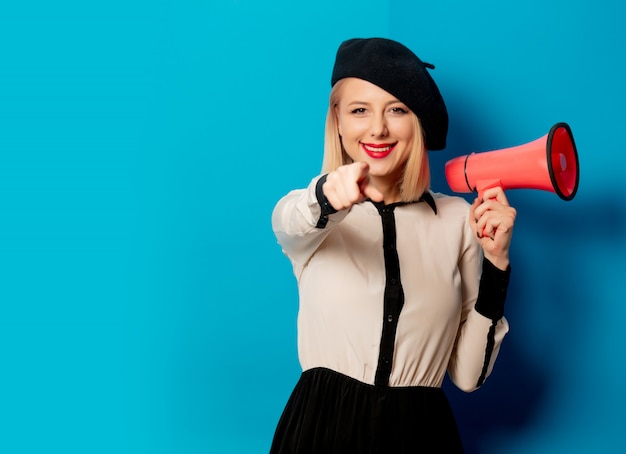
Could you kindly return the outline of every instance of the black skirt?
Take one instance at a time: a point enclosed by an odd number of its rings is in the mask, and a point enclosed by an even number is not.
[[[274,437],[270,454],[367,454],[442,453],[447,454],[462,453],[463,449],[455,420],[447,398],[441,388],[427,387],[388,387],[369,385],[331,370],[322,368],[316,368],[304,372],[293,391],[280,419]]]

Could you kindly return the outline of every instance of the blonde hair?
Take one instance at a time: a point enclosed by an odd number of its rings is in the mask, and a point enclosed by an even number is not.
[[[430,173],[428,155],[425,146],[422,127],[418,117],[411,112],[414,122],[414,139],[411,145],[411,150],[399,183],[401,201],[408,202],[418,200],[430,185]],[[343,148],[338,128],[338,120],[335,108],[338,104],[341,93],[341,88],[343,80],[339,80],[331,90],[326,121],[324,145],[324,155],[322,167],[322,173],[330,173],[339,167],[353,162]]]

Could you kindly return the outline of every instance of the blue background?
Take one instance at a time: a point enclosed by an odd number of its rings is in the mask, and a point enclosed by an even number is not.
[[[480,391],[466,395],[446,384],[469,453],[625,452],[626,340],[624,296],[626,239],[626,205],[622,193],[626,164],[623,135],[626,68],[624,58],[626,5],[616,0],[530,0],[511,4],[496,0],[430,2],[357,0],[304,2],[237,0],[78,1],[5,3],[0,12],[0,433],[0,451],[8,453],[265,453],[282,408],[299,374],[295,345],[296,289],[291,270],[271,232],[270,213],[278,198],[292,188],[304,186],[319,171],[331,66],[338,43],[350,37],[384,36],[402,41],[438,68],[433,73],[448,103],[451,119],[448,149],[432,155],[433,189],[449,193],[442,166],[454,156],[523,144],[546,134],[553,124],[563,120],[571,125],[579,151],[581,177],[578,195],[568,203],[545,191],[513,190],[507,195],[519,211],[512,253],[514,269],[507,312],[512,327],[492,377]]]

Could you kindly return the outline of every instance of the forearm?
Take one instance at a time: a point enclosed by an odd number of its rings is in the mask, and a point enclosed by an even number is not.
[[[449,366],[449,372],[452,379],[458,387],[468,392],[480,387],[491,372],[503,340],[508,330],[508,323],[504,316],[504,308],[510,276],[510,265],[504,272],[495,266],[488,260],[484,259],[475,303],[463,320]]]

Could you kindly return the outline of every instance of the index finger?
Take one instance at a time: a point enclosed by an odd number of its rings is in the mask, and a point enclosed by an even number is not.
[[[369,172],[369,164],[365,162],[360,161],[352,164],[352,167],[355,171],[354,175],[355,177],[355,182],[360,183],[363,179],[367,177]]]
[[[499,186],[487,189],[483,192],[483,200],[485,201],[490,199],[494,199],[498,202],[504,205],[509,205],[508,200],[502,187]]]

